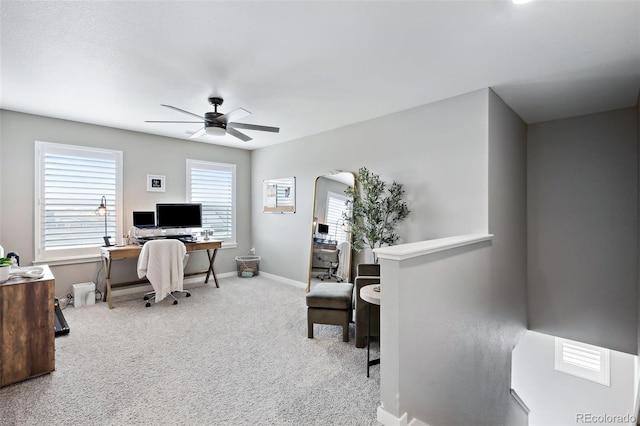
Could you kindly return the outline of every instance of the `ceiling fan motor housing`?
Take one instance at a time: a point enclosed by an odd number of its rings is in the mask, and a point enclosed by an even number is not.
[[[224,129],[226,129],[226,123],[221,120],[217,120],[219,116],[223,115],[222,113],[214,112],[207,112],[204,114],[205,120],[205,127],[218,127]]]

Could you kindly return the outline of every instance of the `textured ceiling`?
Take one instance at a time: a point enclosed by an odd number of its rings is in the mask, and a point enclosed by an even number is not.
[[[42,2],[1,0],[0,108],[180,138],[202,127],[196,124],[153,124],[143,120],[191,120],[189,116],[159,106],[166,103],[201,115],[214,109],[206,102],[210,95],[225,97],[222,113],[242,106],[253,113],[240,122],[281,127],[279,135],[245,130],[254,140],[247,143],[231,137],[202,137],[199,141],[251,149],[291,140],[488,87],[493,88],[526,122],[531,123],[635,105],[640,87],[640,1],[540,1],[518,6],[508,1],[341,1],[337,2],[211,1],[100,1]]]

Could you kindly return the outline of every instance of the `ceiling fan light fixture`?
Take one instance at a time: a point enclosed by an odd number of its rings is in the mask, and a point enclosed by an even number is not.
[[[226,132],[226,131],[223,127],[213,126],[208,126],[205,128],[206,134],[213,136],[225,136]]]

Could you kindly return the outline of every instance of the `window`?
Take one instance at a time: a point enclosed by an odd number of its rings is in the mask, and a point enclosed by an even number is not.
[[[327,203],[326,220],[329,227],[329,236],[332,237],[340,243],[347,240],[347,236],[345,222],[342,215],[347,211],[347,207],[346,203],[347,199],[346,195],[339,194],[329,191],[327,197]]]
[[[203,229],[213,231],[213,238],[228,243],[235,244],[236,237],[235,214],[235,187],[236,169],[235,165],[187,159],[187,202],[202,203],[202,215]]]
[[[35,261],[67,260],[75,258],[94,257],[100,253],[95,249],[104,244],[105,228],[105,217],[96,215],[96,210],[104,195],[109,213],[106,217],[106,234],[112,238],[110,242],[115,243],[117,234],[121,234],[122,188],[122,151],[117,151],[51,143],[37,141],[35,149],[36,163],[35,192]]]
[[[607,349],[557,337],[555,339],[555,370],[596,382],[606,386],[610,386],[610,364],[609,366],[610,351]]]

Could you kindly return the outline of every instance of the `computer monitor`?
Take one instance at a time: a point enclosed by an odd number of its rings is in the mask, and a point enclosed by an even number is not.
[[[202,228],[202,205],[195,203],[176,203],[174,204],[156,204],[156,210],[157,226],[160,228]]]
[[[139,228],[151,228],[155,227],[155,211],[133,211],[133,226]]]
[[[318,224],[318,233],[321,234],[328,234],[329,232],[329,226],[326,224]]]

